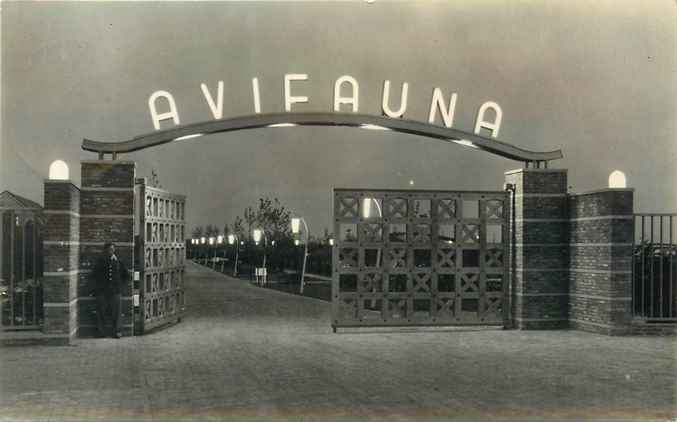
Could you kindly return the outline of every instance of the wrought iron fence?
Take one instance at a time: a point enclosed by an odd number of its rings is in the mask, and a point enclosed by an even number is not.
[[[9,210],[0,208],[0,311],[2,330],[22,330],[41,329],[43,320],[42,277],[42,229],[41,217],[39,208],[31,209],[17,209]]]
[[[677,243],[677,222],[675,218],[677,214],[635,214],[634,219],[633,272],[633,311],[636,318],[659,322],[677,322]]]

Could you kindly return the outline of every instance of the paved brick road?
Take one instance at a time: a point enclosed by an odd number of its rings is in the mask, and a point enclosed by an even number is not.
[[[677,415],[675,338],[609,337],[573,331],[526,332],[476,328],[407,332],[359,332],[332,334],[329,324],[330,306],[326,302],[254,287],[191,265],[187,277],[188,316],[182,323],[147,336],[121,339],[80,340],[72,347],[15,347],[0,349],[0,420],[91,421],[219,421],[358,421],[432,421],[649,420],[664,420]]]

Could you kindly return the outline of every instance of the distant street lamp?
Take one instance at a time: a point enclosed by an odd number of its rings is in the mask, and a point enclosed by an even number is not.
[[[302,222],[305,230],[304,254],[303,257],[302,272],[300,286],[300,294],[303,294],[305,281],[305,276],[306,264],[308,253],[308,248],[309,232],[307,224],[304,218],[300,217],[296,217],[291,219],[291,226],[293,234],[298,234],[300,231],[300,226]]]
[[[195,239],[192,239],[194,245],[192,249],[193,249],[192,256],[193,259],[196,259],[196,256],[199,256],[199,239],[197,238],[193,238]]]
[[[222,235],[218,235],[217,238],[217,252],[220,245],[222,245],[224,241],[224,237]],[[221,261],[221,272],[223,272],[223,268],[225,260],[225,248],[224,251],[224,256],[222,260]],[[215,263],[214,265],[214,270],[215,268]]]
[[[253,238],[257,246],[263,237],[264,243],[263,264],[262,269],[264,272],[262,281],[262,285],[266,283],[266,262],[267,254],[266,256],[267,242],[267,236],[264,229],[253,229]],[[258,276],[257,281],[258,283]]]
[[[216,252],[216,250],[214,247],[215,242],[215,238],[213,237],[209,237],[209,249],[212,249],[212,260],[211,258],[212,264],[212,268],[214,268],[214,260]],[[207,259],[209,258],[207,253]]]
[[[334,246],[334,240],[333,238],[329,238],[328,242],[330,246]]]
[[[204,246],[207,240],[205,237],[201,237],[200,240],[200,244]],[[206,264],[206,247],[203,246],[202,249],[204,250],[205,256],[204,260]],[[198,262],[200,259],[200,257],[198,257]]]
[[[236,254],[234,266],[233,275],[235,277],[237,277],[237,268],[239,256],[239,249],[240,243],[238,238],[236,234],[229,234],[228,237],[228,244],[231,245],[235,244],[236,246]]]

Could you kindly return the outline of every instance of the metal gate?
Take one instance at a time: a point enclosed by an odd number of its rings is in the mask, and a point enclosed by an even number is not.
[[[32,201],[4,190],[0,195],[0,330],[38,330],[42,328],[44,315],[43,308],[43,226],[42,207]]]
[[[185,196],[173,194],[164,190],[144,185],[142,178],[136,185],[139,204],[144,204],[139,210],[138,221],[139,221],[137,257],[139,272],[139,283],[135,283],[135,293],[140,295],[139,303],[140,309],[137,324],[139,334],[162,325],[180,320],[185,308],[184,291],[185,245]]]
[[[633,313],[635,318],[646,320],[650,322],[677,322],[677,243],[677,214],[634,214],[634,227],[635,225],[633,252]]]
[[[509,252],[508,229],[509,199],[507,192],[495,192],[334,189],[334,236],[332,296],[332,328],[356,326],[508,325],[508,286]]]

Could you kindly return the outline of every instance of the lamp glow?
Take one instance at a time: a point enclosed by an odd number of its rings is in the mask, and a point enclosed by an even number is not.
[[[55,160],[57,161],[52,162],[49,168],[49,180],[69,180],[69,170],[68,166],[64,161],[60,160]]]
[[[370,214],[371,208],[371,198],[364,198],[363,201],[363,216],[364,218],[368,218]]]
[[[266,127],[272,128],[285,127],[293,127],[297,126],[297,124],[291,123],[279,123],[275,124],[271,124]]]
[[[462,139],[460,140],[452,140],[452,142],[453,142],[460,145],[471,147],[476,149],[480,148],[471,141]]]
[[[217,242],[218,244],[222,244],[224,239],[225,238],[221,235],[218,235],[217,238]]]
[[[301,245],[300,244],[300,240],[299,239],[295,239],[294,242],[295,246]]]
[[[614,170],[609,176],[608,185],[609,183],[609,188],[626,188],[627,186],[626,176],[623,172],[619,170]]]
[[[377,125],[369,124],[363,124],[359,127],[363,129],[374,130],[383,130],[385,131],[390,130],[389,128]]]
[[[253,238],[256,243],[259,243],[262,237],[262,230],[260,229],[257,229],[253,230]]]
[[[334,246],[334,239],[332,238],[330,238],[329,241],[328,240],[330,246]]]
[[[204,133],[197,133],[195,134],[191,134],[175,138],[174,141],[179,141],[186,140],[199,137],[204,135]]]
[[[206,239],[205,237],[201,237],[200,242],[201,244],[205,244],[206,243]]]
[[[229,246],[230,245],[233,245],[235,242],[235,235],[233,234],[229,234],[227,237]]]
[[[214,244],[215,238],[213,237],[209,237],[209,244],[212,245]]]
[[[292,233],[294,234],[298,234],[300,230],[300,222],[301,224],[300,218],[292,218],[291,221],[291,225]]]

